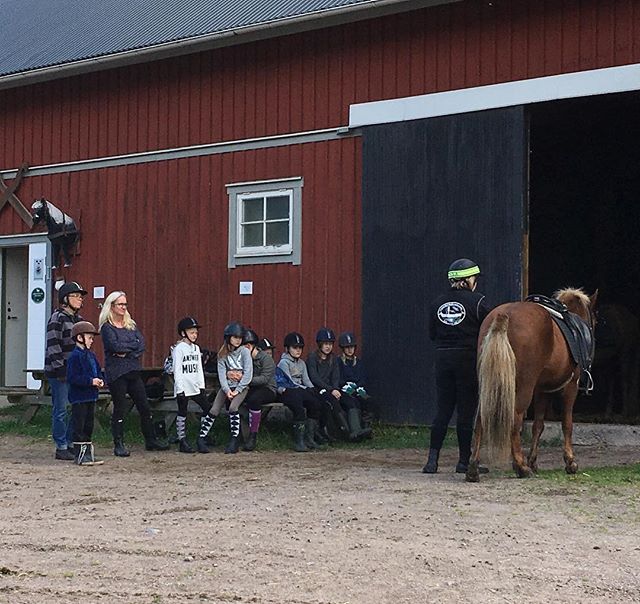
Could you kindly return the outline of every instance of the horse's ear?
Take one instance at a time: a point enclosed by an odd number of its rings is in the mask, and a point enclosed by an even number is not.
[[[596,308],[598,299],[599,289],[596,289],[594,293],[589,297],[590,299],[590,307],[592,311]]]

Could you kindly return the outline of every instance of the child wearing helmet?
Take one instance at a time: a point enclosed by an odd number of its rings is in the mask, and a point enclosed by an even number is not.
[[[246,347],[242,346],[244,331],[243,325],[236,321],[228,324],[224,330],[224,342],[218,352],[217,370],[221,388],[215,397],[211,411],[212,423],[219,414],[225,404],[229,405],[230,440],[225,449],[225,454],[234,454],[238,452],[239,448],[240,420],[239,408],[247,395],[253,375],[253,364],[250,352]]]
[[[338,364],[340,372],[340,390],[356,400],[361,411],[364,425],[368,425],[376,414],[373,407],[371,399],[365,388],[365,373],[363,360],[356,355],[357,344],[357,340],[354,332],[342,332],[338,339],[338,344],[342,352],[338,359]]]
[[[197,452],[205,454],[210,452],[206,440],[215,418],[209,414],[212,404],[207,398],[205,392],[205,379],[200,348],[196,343],[201,326],[194,317],[185,317],[178,322],[177,329],[180,339],[171,351],[174,382],[174,394],[176,398],[178,409],[176,420],[176,428],[179,445],[179,451],[183,453],[195,453],[186,436],[186,423],[189,399],[197,403],[201,408],[203,413],[201,418],[199,435],[197,441]]]
[[[333,418],[343,436],[349,440],[356,441],[371,434],[371,430],[362,426],[360,412],[355,400],[340,389],[340,370],[333,352],[335,337],[334,331],[324,326],[316,334],[317,349],[309,354],[307,360],[310,378],[317,392],[330,407]]]
[[[431,302],[429,314],[429,335],[436,347],[436,375],[437,409],[431,430],[428,460],[422,469],[423,473],[437,473],[439,455],[453,412],[457,411],[457,432],[459,451],[459,459],[455,472],[466,473],[470,457],[473,425],[478,399],[478,385],[476,371],[476,353],[478,336],[481,324],[490,310],[485,297],[476,291],[480,268],[474,261],[462,257],[451,264],[447,273],[450,289]]]
[[[305,344],[303,336],[297,332],[289,332],[284,339],[284,350],[276,370],[276,379],[280,401],[291,410],[293,415],[294,447],[295,452],[307,452],[311,449],[315,449],[328,442],[328,438],[321,434],[319,423],[323,416],[325,404],[314,390],[313,384],[310,379],[305,361],[301,358]]]
[[[249,437],[243,448],[246,451],[252,451],[256,448],[257,436],[261,419],[262,405],[276,401],[277,387],[275,377],[276,368],[272,356],[266,352],[258,348],[259,338],[255,331],[247,329],[243,337],[243,344],[249,351],[253,360],[253,374],[245,401],[247,407],[249,411]]]
[[[104,386],[103,376],[98,359],[91,350],[94,339],[99,334],[92,323],[85,321],[79,321],[72,326],[71,335],[76,344],[67,361],[66,378],[68,385],[69,399],[72,409],[73,442],[76,465],[90,466],[102,464],[103,460],[97,460],[94,456],[94,448],[92,442],[92,435],[94,426],[95,406],[98,396],[98,390]]]
[[[263,338],[258,342],[257,347],[258,349],[264,352],[273,358],[274,354],[275,347],[269,338]]]

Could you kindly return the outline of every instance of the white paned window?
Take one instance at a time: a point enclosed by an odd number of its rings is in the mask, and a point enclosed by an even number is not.
[[[300,264],[301,191],[303,182],[301,178],[233,184],[227,186],[229,197],[229,267],[241,265],[282,262]]]

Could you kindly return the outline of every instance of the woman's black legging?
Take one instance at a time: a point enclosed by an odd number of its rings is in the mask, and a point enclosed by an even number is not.
[[[129,406],[126,397],[128,393],[139,413],[143,435],[146,437],[152,436],[152,413],[147,399],[146,392],[140,373],[136,371],[132,371],[118,378],[109,384],[109,389],[112,397],[113,405],[113,412],[111,422],[112,431],[114,435],[118,435],[120,428],[123,424],[124,418]]]

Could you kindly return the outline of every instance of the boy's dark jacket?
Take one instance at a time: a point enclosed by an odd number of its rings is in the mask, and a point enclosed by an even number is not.
[[[69,400],[70,404],[96,401],[98,397],[98,388],[91,385],[93,379],[98,378],[103,379],[103,377],[99,362],[94,353],[89,350],[76,346],[70,355],[67,361],[67,380],[69,388]]]

